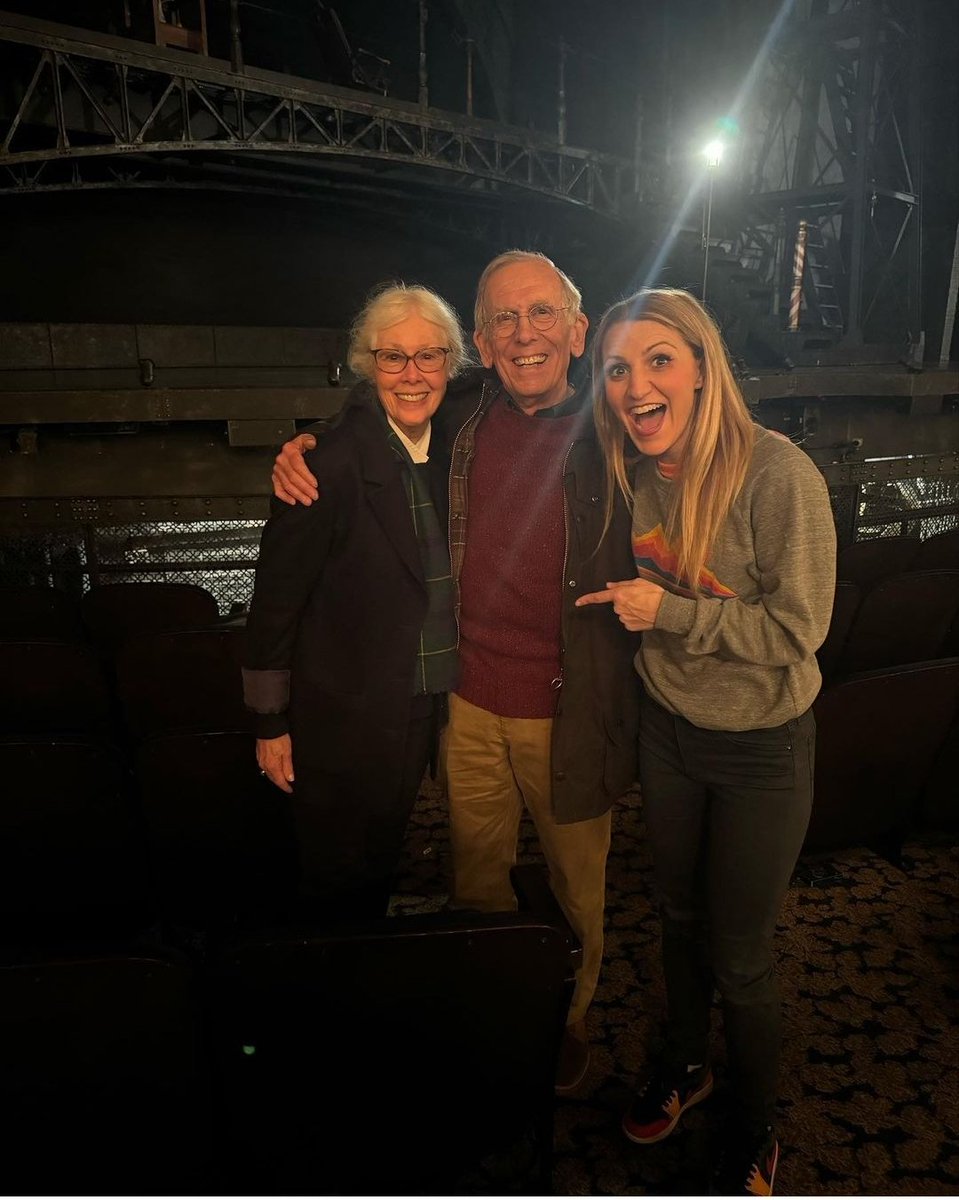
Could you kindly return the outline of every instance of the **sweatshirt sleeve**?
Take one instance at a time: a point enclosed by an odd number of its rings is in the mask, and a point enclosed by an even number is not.
[[[256,714],[255,731],[258,738],[273,738],[289,731],[287,714],[290,692],[290,669],[300,619],[310,594],[323,572],[334,534],[334,489],[323,487],[320,499],[309,506],[290,506],[274,498],[271,504],[271,515],[262,533],[253,597],[247,626],[243,673],[244,703]]]
[[[812,462],[801,452],[775,456],[761,471],[749,496],[737,501],[748,503],[760,595],[751,599],[678,596],[669,592],[664,595],[654,627],[683,637],[685,651],[692,655],[716,655],[725,659],[770,667],[789,666],[813,655],[826,637],[834,598],[836,546],[835,529],[826,484]]]

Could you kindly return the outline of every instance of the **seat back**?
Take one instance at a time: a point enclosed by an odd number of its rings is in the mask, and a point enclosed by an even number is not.
[[[959,832],[959,737],[959,714],[947,732],[934,759],[931,770],[923,788],[921,804],[921,820],[924,828],[953,833]]]
[[[131,801],[128,777],[117,751],[102,744],[77,740],[6,740],[0,741],[0,779],[4,780],[0,805],[0,940],[5,944],[134,931],[149,918],[147,867],[144,842]]]
[[[91,639],[105,650],[112,652],[130,635],[179,629],[200,628],[214,624],[218,618],[217,602],[211,593],[196,585],[171,582],[123,582],[92,587],[81,599],[82,617]]]
[[[49,586],[0,587],[0,640],[32,640],[83,641],[84,631],[77,603],[67,594]]]
[[[232,627],[228,628],[145,634],[129,637],[119,649],[116,662],[117,688],[126,727],[138,739],[159,733],[252,728],[252,717],[243,704],[241,668],[245,629]]]
[[[959,527],[933,536],[923,541],[917,551],[910,570],[959,570]]]
[[[7,642],[0,642],[0,729],[5,734],[54,734],[108,737],[115,732],[115,717],[113,701],[100,661],[90,647],[77,643],[42,641]]]
[[[943,639],[940,649],[940,657],[950,657],[959,656],[959,610],[957,610],[952,622]]]
[[[838,663],[838,672],[847,674],[933,659],[940,655],[950,627],[959,607],[959,571],[937,571],[933,572],[911,572],[883,580],[864,596],[854,618]]]
[[[528,913],[493,916],[445,914],[384,920],[352,931],[258,939],[226,949],[214,967],[213,992],[220,1088],[234,1142],[247,1148],[247,1184],[263,1190],[390,1193],[454,1191],[457,1175],[496,1143],[532,1130],[548,1164],[556,1052],[570,993],[570,945],[565,930]],[[375,1123],[376,1154],[370,1154],[370,1123]]]
[[[804,850],[823,850],[873,842],[896,830],[903,830],[919,820],[919,800],[959,706],[959,659],[950,659],[865,673],[843,679],[823,690],[814,705],[817,727],[814,803]]]
[[[208,1074],[200,1057],[197,1012],[191,969],[172,954],[76,956],[0,963],[0,1008],[8,1034],[0,1040],[0,1104],[4,1110],[5,1190],[25,1195],[204,1194],[210,1190],[210,1177],[204,1165],[209,1134]]]
[[[855,542],[840,548],[837,555],[837,578],[843,581],[856,583],[864,594],[883,579],[910,570],[912,562],[921,544],[919,538],[902,536],[871,539]]]
[[[137,774],[160,915],[179,925],[194,929],[214,930],[256,920],[274,919],[290,909],[298,873],[288,796],[258,773],[253,736],[245,731],[162,735],[144,741],[137,750]]]
[[[825,686],[834,676],[844,649],[847,637],[861,599],[861,593],[858,585],[849,582],[837,581],[835,588],[834,603],[829,627],[826,638],[816,655]]]

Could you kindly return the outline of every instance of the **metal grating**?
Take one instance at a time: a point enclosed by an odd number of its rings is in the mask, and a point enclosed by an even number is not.
[[[857,541],[887,536],[917,536],[924,539],[959,527],[959,478],[916,478],[863,484],[860,490],[857,518]]]
[[[216,597],[221,616],[247,611],[252,594],[262,521],[246,521],[158,522],[112,526],[83,525],[65,529],[0,532],[0,585],[47,585],[78,597],[94,583],[167,581],[190,583],[203,587]]]
[[[158,521],[120,524],[80,524],[71,526],[0,528],[0,586],[51,585],[77,598],[94,583],[165,580],[201,585],[216,598],[221,616],[234,615],[249,610],[263,520]],[[845,465],[841,478],[833,467],[825,470],[840,546],[856,540],[899,535],[919,536],[924,539],[959,526],[959,473],[933,473],[934,464],[915,458]]]
[[[826,465],[820,468],[827,481],[840,547],[855,541],[890,536],[916,536],[924,539],[959,527],[959,455],[953,453],[906,456]]]

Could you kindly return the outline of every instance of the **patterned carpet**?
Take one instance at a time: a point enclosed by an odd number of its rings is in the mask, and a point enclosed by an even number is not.
[[[949,1195],[959,1192],[959,848],[952,839],[931,836],[908,842],[899,866],[860,846],[801,863],[785,903],[778,946],[785,1029],[779,1131],[782,1147],[776,1192],[785,1195]],[[615,809],[608,879],[606,959],[591,1018],[592,1062],[578,1095],[557,1102],[553,1190],[560,1195],[694,1195],[705,1194],[722,1124],[723,1066],[720,1014],[714,1014],[717,1090],[711,1100],[689,1112],[675,1135],[658,1145],[641,1148],[626,1141],[618,1122],[660,1023],[664,999],[658,971],[658,933],[640,799],[630,794]],[[449,852],[442,792],[433,787],[422,794],[413,816],[400,890],[399,910],[438,906],[448,890]],[[522,1191],[521,1147],[505,1162],[495,1158],[462,1186],[465,1194],[492,1194]],[[523,823],[520,861],[540,861],[534,831]]]

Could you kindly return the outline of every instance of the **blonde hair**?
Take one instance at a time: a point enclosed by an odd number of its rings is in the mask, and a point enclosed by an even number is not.
[[[427,287],[396,282],[383,284],[374,289],[352,324],[347,359],[350,370],[359,377],[368,381],[374,381],[374,371],[372,354],[373,342],[378,333],[416,314],[440,327],[449,349],[447,358],[448,378],[452,379],[471,363],[462,329],[456,311],[441,297]]]
[[[690,421],[690,432],[681,454],[672,509],[665,534],[678,553],[678,575],[697,593],[699,577],[717,536],[744,481],[753,449],[755,426],[730,367],[728,355],[716,323],[693,295],[679,288],[644,289],[611,307],[602,318],[593,345],[593,413],[605,459],[607,491],[605,529],[609,529],[616,487],[632,505],[632,489],[629,469],[638,460],[635,454],[627,458],[627,446],[632,450],[621,421],[606,404],[603,363],[605,338],[614,325],[651,319],[675,330],[689,346],[700,366],[702,377]]]
[[[474,311],[474,328],[478,331],[483,328],[491,314],[486,309],[486,294],[490,278],[501,268],[521,262],[532,262],[544,264],[555,271],[559,281],[564,305],[568,306],[567,321],[571,325],[582,310],[582,297],[580,291],[567,275],[561,270],[545,255],[539,252],[513,249],[500,254],[487,265],[480,277],[477,287]]]

